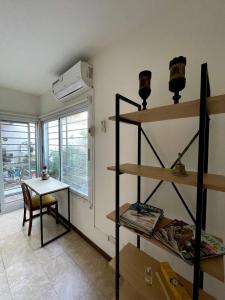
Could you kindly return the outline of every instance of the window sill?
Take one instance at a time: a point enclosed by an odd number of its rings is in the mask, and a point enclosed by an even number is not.
[[[89,199],[87,198],[89,197],[83,194],[78,192],[72,188],[70,186],[70,192],[75,195],[83,199],[88,201]]]

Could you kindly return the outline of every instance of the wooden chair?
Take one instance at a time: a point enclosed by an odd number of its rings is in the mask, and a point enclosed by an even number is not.
[[[23,225],[24,227],[25,222],[29,221],[28,234],[28,236],[30,236],[32,227],[32,219],[39,216],[41,215],[39,213],[34,215],[33,212],[39,210],[40,210],[40,196],[38,195],[31,196],[30,191],[28,187],[25,183],[21,183],[22,193],[23,191],[24,204],[24,208]],[[56,219],[56,223],[58,223],[58,203],[56,199],[53,195],[49,194],[42,196],[42,208],[47,208],[47,213],[50,214],[51,206],[55,205]],[[26,210],[29,210],[29,219],[26,219]]]

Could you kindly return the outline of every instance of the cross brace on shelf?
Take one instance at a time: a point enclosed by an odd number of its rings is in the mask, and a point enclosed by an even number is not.
[[[173,182],[171,183],[176,192],[178,196],[188,213],[194,223],[196,223],[196,221],[192,213],[186,203],[180,192],[175,184]],[[141,131],[149,145],[162,168],[165,168],[165,166],[154,147],[142,127],[141,130]],[[197,138],[199,134],[199,131],[197,131],[185,148],[183,150],[181,153],[180,158],[184,157],[183,156],[187,151],[193,143]],[[163,180],[161,180],[154,189],[145,201],[144,203],[146,204],[152,197],[161,185],[163,182]],[[171,166],[170,169],[173,169],[176,164],[177,164],[178,160],[178,157]]]

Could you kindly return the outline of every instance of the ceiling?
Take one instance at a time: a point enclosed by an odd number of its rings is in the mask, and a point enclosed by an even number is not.
[[[99,50],[110,44],[133,28],[139,25],[142,20],[147,17],[151,2],[148,0],[141,0],[141,6],[139,0],[18,0],[0,0],[0,71],[0,86],[16,89],[39,95],[49,89],[51,84],[60,73],[64,71],[76,62],[79,58],[89,58],[96,54]]]
[[[152,34],[157,35],[157,30],[171,30],[175,29],[183,35],[187,33],[180,30],[183,17],[187,22],[186,32],[191,25],[192,31],[190,44],[197,40],[199,33],[196,26],[204,28],[205,21],[211,29],[220,27],[224,36],[225,6],[225,0],[191,0],[187,1],[183,0],[0,0],[0,85],[6,87],[24,91],[36,95],[40,95],[50,88],[51,84],[57,77],[61,73],[70,67],[80,58],[87,59],[91,58],[104,48],[120,40],[135,29],[148,24],[152,29]],[[193,13],[196,17],[197,23],[193,23]],[[215,32],[210,32],[211,36],[216,36]],[[182,21],[178,23],[176,18]],[[218,24],[222,26],[210,26]]]

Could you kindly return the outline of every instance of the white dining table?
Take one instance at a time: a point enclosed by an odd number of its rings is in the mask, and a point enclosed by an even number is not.
[[[41,247],[42,247],[54,241],[70,231],[70,187],[69,185],[62,182],[51,177],[50,178],[46,180],[42,180],[40,176],[39,178],[34,178],[26,180],[22,180],[30,189],[38,195],[40,196],[40,218],[41,240]],[[66,231],[51,239],[46,242],[43,241],[43,219],[42,202],[42,198],[44,195],[58,192],[63,190],[67,190],[68,210],[68,217],[66,220],[67,225],[66,226],[63,222],[59,221],[66,229]]]

